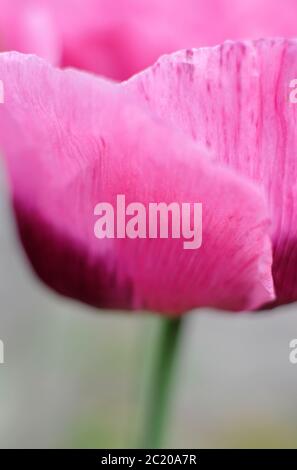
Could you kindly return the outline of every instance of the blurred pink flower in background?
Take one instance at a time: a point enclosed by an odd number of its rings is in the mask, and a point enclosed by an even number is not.
[[[290,80],[297,74],[297,44],[295,40],[263,40],[255,42],[226,43],[218,47],[183,51],[163,58],[152,67],[126,82],[119,84],[73,70],[63,71],[51,67],[41,59],[7,52],[0,56],[0,74],[5,86],[5,103],[0,108],[0,144],[8,166],[16,215],[23,244],[36,271],[44,281],[59,292],[100,307],[139,308],[177,314],[196,307],[208,306],[233,310],[255,309],[275,300],[279,304],[297,300],[297,224],[296,189],[297,109],[288,99]],[[94,236],[94,206],[101,201],[114,202],[117,194],[125,194],[128,202],[180,202],[197,201],[203,203],[203,244],[199,250],[184,250],[181,239],[123,239],[97,240]]]
[[[61,38],[57,31],[52,14],[50,10],[50,2],[41,0],[0,0],[0,51],[12,50],[21,51],[25,53],[34,53],[45,58],[53,63],[60,63]]]
[[[63,66],[72,66],[91,71],[120,80],[126,79],[155,62],[163,54],[186,48],[215,45],[227,39],[254,39],[270,36],[278,36],[291,37],[297,35],[296,17],[297,11],[296,0],[210,0],[0,0],[0,50],[16,50],[27,53],[35,53]]]

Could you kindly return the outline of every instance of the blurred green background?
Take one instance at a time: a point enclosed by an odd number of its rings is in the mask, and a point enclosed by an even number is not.
[[[8,448],[91,448],[135,447],[141,440],[143,422],[146,409],[144,384],[148,379],[146,368],[155,346],[155,331],[159,318],[138,312],[133,314],[100,312],[55,295],[36,280],[18,243],[10,211],[6,186],[2,170],[0,176],[0,338],[5,342],[5,364],[0,365],[0,448]],[[170,415],[165,441],[167,447],[191,448],[236,447],[297,447],[297,366],[289,363],[289,341],[297,336],[297,313],[296,304],[270,312],[233,315],[221,312],[195,311],[185,318],[177,361]]]

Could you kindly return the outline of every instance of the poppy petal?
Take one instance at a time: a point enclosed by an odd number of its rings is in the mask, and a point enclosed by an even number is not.
[[[163,58],[152,68],[139,75],[126,84],[126,90],[134,96],[138,93],[139,100],[152,112],[212,151],[216,162],[226,166],[254,182],[266,193],[273,225],[272,232],[274,255],[273,271],[278,303],[282,303],[297,300],[297,159],[297,106],[294,102],[294,80],[297,76],[297,40],[267,39],[255,41],[239,42],[227,42],[217,47],[183,51]]]
[[[73,70],[59,71],[38,58],[15,53],[0,54],[0,76],[4,83],[5,103],[0,106],[0,144],[9,172],[15,212],[22,242],[35,270],[46,283],[60,293],[99,307],[154,310],[170,314],[179,314],[195,307],[207,306],[233,310],[254,309],[274,298],[271,263],[270,223],[264,194],[253,183],[229,169],[213,163],[213,158],[205,148],[174,127],[163,123],[139,104],[139,95],[125,92],[122,86]],[[125,195],[127,205],[136,201],[148,209],[149,203],[203,203],[202,246],[196,249],[184,249],[184,238],[113,238],[97,239],[94,234],[94,209],[99,202],[111,203],[115,208],[117,195]]]

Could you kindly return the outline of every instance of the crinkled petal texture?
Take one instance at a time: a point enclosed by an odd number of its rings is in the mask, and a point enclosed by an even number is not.
[[[15,212],[22,242],[35,270],[46,283],[59,292],[99,307],[153,310],[168,314],[179,314],[195,307],[207,306],[233,310],[254,309],[275,299],[271,270],[272,260],[269,216],[265,194],[252,182],[223,165],[217,164],[204,145],[199,145],[186,133],[156,117],[157,112],[145,109],[143,83],[153,86],[154,72],[148,72],[129,84],[119,85],[73,70],[56,70],[40,59],[15,53],[0,54],[0,77],[4,83],[5,103],[0,106],[0,147],[7,163]],[[116,238],[97,239],[94,234],[94,207],[101,202],[110,202],[116,208],[116,195],[126,195],[126,205],[132,202],[142,203],[148,212],[149,203],[203,203],[203,240],[200,249],[185,249],[183,238]],[[162,61],[162,75],[155,74],[156,104],[159,99],[162,108],[168,95],[159,93],[160,81],[176,73],[176,87],[169,88],[173,98],[183,89],[183,78],[174,70],[178,61],[176,57]],[[174,121],[174,106],[168,102],[168,113]],[[184,80],[189,85],[189,75]]]
[[[161,59],[155,66],[137,77],[126,85],[128,94],[138,97],[150,111],[155,113],[161,119],[183,131],[185,135],[211,150],[217,164],[223,164],[254,182],[266,192],[268,198],[270,215],[273,223],[272,230],[273,249],[274,256],[273,273],[278,303],[289,302],[297,299],[297,105],[292,102],[296,97],[293,80],[297,78],[297,40],[270,39],[251,42],[227,42],[218,47],[184,51]]]
[[[64,66],[73,66],[122,80],[152,64],[162,54],[185,48],[215,45],[229,39],[256,39],[260,37],[277,36],[291,37],[297,35],[296,17],[297,13],[297,0],[208,0],[0,0],[0,49],[11,50],[34,53],[57,61]]]

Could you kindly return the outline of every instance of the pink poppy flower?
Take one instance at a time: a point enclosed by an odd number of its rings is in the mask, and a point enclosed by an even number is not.
[[[151,65],[163,54],[186,48],[215,45],[227,39],[256,39],[260,37],[277,36],[291,37],[297,35],[296,21],[297,5],[295,0],[216,0],[0,0],[0,50],[13,50],[40,55],[56,64],[81,68],[120,80],[125,79]]]
[[[219,47],[183,51],[161,58],[155,65],[128,81],[119,84],[73,70],[62,71],[54,68],[41,59],[16,53],[0,54],[0,75],[5,91],[5,103],[0,105],[0,146],[7,165],[19,233],[32,265],[43,281],[60,293],[99,307],[154,310],[170,314],[178,314],[193,308],[205,306],[233,310],[255,309],[273,301],[280,303],[295,301],[297,296],[296,203],[296,106],[289,101],[290,83],[297,73],[297,42],[293,40],[264,40],[253,42],[228,42]],[[94,235],[94,208],[101,200],[114,204],[117,194],[125,194],[127,202],[139,202],[146,206],[151,202],[200,202],[203,206],[203,244],[198,250],[184,250],[182,239],[120,238],[98,240]]]

